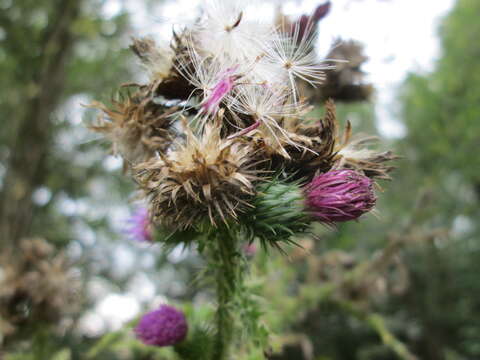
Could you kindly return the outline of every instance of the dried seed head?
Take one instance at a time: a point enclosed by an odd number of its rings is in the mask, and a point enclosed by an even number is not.
[[[368,147],[372,142],[379,140],[374,136],[359,135],[355,138],[352,137],[352,131],[350,122],[347,122],[344,132],[341,138],[338,133],[334,150],[335,154],[332,167],[335,169],[352,169],[360,172],[373,179],[378,179],[391,180],[389,173],[396,168],[388,163],[391,161],[400,158],[391,151],[378,152]]]
[[[286,88],[274,88],[258,86],[245,86],[237,89],[235,96],[230,97],[228,108],[231,112],[238,115],[234,118],[238,121],[237,126],[242,127],[240,114],[245,116],[253,122],[233,136],[237,136],[250,135],[254,141],[261,144],[267,153],[278,154],[288,158],[289,156],[285,150],[285,146],[302,147],[294,141],[295,134],[288,131],[283,124],[289,120],[298,118],[305,109],[305,104],[299,102],[293,104],[288,102],[291,92]]]
[[[340,136],[335,104],[332,100],[328,100],[325,105],[325,115],[319,124],[311,126],[298,126],[295,132],[301,135],[296,142],[304,146],[301,152],[298,147],[286,147],[290,160],[274,158],[274,164],[279,163],[291,172],[295,172],[297,177],[302,177],[310,180],[315,176],[333,169],[352,169],[358,171],[371,178],[390,179],[388,173],[393,170],[395,166],[387,165],[389,161],[399,158],[390,151],[378,152],[367,147],[377,138],[369,136],[367,137],[359,135],[356,139],[352,139],[352,133],[351,124],[347,122],[344,133]]]
[[[153,102],[152,97],[140,92],[130,95],[119,95],[119,100],[113,100],[110,108],[99,102],[93,102],[89,107],[100,109],[103,113],[98,119],[97,123],[90,128],[105,135],[112,143],[114,153],[122,155],[127,165],[134,164],[147,160],[157,152],[165,152],[172,142],[173,132],[172,126],[173,120],[169,115],[174,112],[175,108],[169,109]]]
[[[13,256],[11,252],[7,251],[0,256],[0,267],[1,271],[0,282],[0,334],[13,334],[17,329],[38,324],[53,326],[58,326],[62,317],[72,314],[78,310],[80,305],[78,293],[80,285],[73,273],[71,265],[64,253],[56,253],[54,247],[45,240],[38,238],[20,240],[20,251]]]
[[[209,220],[212,225],[216,226],[221,221],[226,223],[237,218],[237,214],[249,206],[247,199],[254,194],[252,181],[256,180],[256,172],[253,168],[252,148],[238,140],[226,140],[221,138],[219,124],[206,124],[204,133],[202,137],[197,137],[187,128],[187,136],[185,144],[178,144],[176,149],[161,157],[138,165],[136,169],[136,179],[148,197],[154,222],[170,227],[185,229],[190,227],[194,224]]]
[[[152,38],[147,37],[143,38],[134,38],[130,48],[139,58],[148,71],[153,82],[154,81],[161,80],[168,77],[172,69],[174,52],[168,45],[158,45]]]
[[[334,151],[338,124],[336,118],[335,105],[332,101],[328,101],[325,106],[326,110],[325,116],[317,123],[310,125],[303,124],[298,120],[291,129],[295,135],[294,142],[302,146],[293,146],[287,145],[285,149],[289,156],[289,159],[282,156],[272,156],[272,168],[284,168],[289,173],[294,174],[294,178],[300,178],[310,180],[315,176],[326,171],[330,170],[333,165]]]
[[[249,21],[247,19],[246,9],[251,1],[249,0],[208,0],[204,2],[203,11],[203,15],[197,25],[195,31],[195,39],[202,54],[209,56],[213,56],[221,60],[232,61],[242,63],[249,62],[257,57],[262,51],[259,44],[270,39],[271,32],[266,26],[259,22]]]

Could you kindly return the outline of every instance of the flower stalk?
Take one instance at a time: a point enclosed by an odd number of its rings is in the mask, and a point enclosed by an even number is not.
[[[233,311],[235,294],[238,288],[241,287],[241,268],[237,251],[238,240],[235,235],[227,231],[218,231],[216,235],[216,240],[213,244],[210,256],[216,265],[215,273],[217,305],[216,320],[216,334],[213,360],[227,360],[235,329]]]

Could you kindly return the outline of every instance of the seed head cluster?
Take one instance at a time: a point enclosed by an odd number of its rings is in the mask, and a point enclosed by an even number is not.
[[[136,172],[135,177],[140,187],[149,199],[154,222],[173,228],[187,228],[197,223],[207,219],[214,225],[237,218],[238,214],[250,206],[249,201],[254,195],[254,182],[257,178],[252,155],[252,148],[246,143],[237,139],[230,140],[220,137],[221,126],[216,123],[206,125],[203,135],[199,137],[187,128],[185,142],[176,144],[167,155],[163,155],[140,164],[135,168]]]
[[[328,223],[354,219],[371,209],[375,202],[373,187],[376,178],[387,179],[392,167],[386,163],[396,157],[390,152],[377,152],[369,147],[372,137],[354,137],[349,122],[341,135],[333,99],[325,103],[325,115],[319,119],[309,117],[311,110],[304,87],[322,88],[336,65],[336,60],[320,61],[315,53],[314,26],[328,11],[330,5],[316,9],[314,14],[279,26],[255,20],[255,7],[252,2],[237,0],[205,0],[200,17],[193,24],[175,32],[170,45],[158,44],[151,38],[135,39],[131,48],[147,69],[150,80],[149,84],[124,86],[111,104],[93,103],[103,114],[93,129],[104,134],[113,143],[113,151],[124,158],[128,172],[147,201],[150,223],[173,230],[194,228],[198,224],[223,225],[242,224],[243,219],[250,224],[255,224],[255,204],[262,203],[262,216],[269,228],[275,230],[271,219],[266,219],[271,199],[280,202],[290,196],[277,196],[283,185],[267,186],[273,178],[297,188],[294,194],[302,194],[306,213],[312,212],[316,219]],[[275,189],[271,195],[264,196],[261,189]],[[303,212],[298,218],[305,220]]]

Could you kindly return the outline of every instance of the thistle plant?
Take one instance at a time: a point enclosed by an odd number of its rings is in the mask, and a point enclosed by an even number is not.
[[[330,226],[341,221],[354,220],[373,209],[376,200],[375,179],[386,179],[392,167],[386,163],[396,157],[389,152],[379,153],[367,147],[371,138],[354,138],[348,122],[344,134],[340,133],[333,100],[326,101],[324,118],[312,120],[308,114],[311,109],[297,82],[301,81],[312,86],[320,86],[335,62],[318,60],[314,51],[314,23],[325,14],[319,13],[292,23],[289,27],[251,21],[250,11],[256,10],[242,1],[211,0],[204,3],[202,14],[194,24],[174,33],[170,46],[158,45],[151,38],[135,39],[131,48],[146,68],[150,77],[149,84],[130,84],[123,87],[110,105],[92,103],[103,113],[91,128],[105,135],[112,143],[112,151],[123,158],[126,172],[135,182],[148,208],[136,216],[131,233],[134,237],[171,246],[195,247],[206,260],[208,276],[213,277],[216,294],[216,314],[209,331],[201,340],[209,343],[210,355],[197,355],[197,359],[229,360],[232,345],[246,338],[239,336],[241,328],[252,330],[246,334],[255,340],[258,335],[248,316],[242,316],[248,297],[243,281],[249,265],[244,249],[258,241],[266,251],[293,243],[295,235],[308,233],[312,222],[318,221]],[[163,307],[142,317],[136,329],[137,337],[147,344],[159,346],[174,345],[186,337],[187,325],[179,310]]]

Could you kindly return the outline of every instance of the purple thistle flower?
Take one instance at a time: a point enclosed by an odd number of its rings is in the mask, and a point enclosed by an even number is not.
[[[333,170],[315,177],[305,188],[306,198],[306,203],[313,216],[323,222],[330,223],[347,221],[356,219],[373,208],[376,202],[376,198],[373,189],[373,181],[367,177],[360,174],[352,170]]]
[[[140,242],[151,242],[153,239],[152,235],[152,231],[149,216],[148,209],[144,207],[139,207],[128,221],[130,225],[127,230],[127,234],[133,239]]]
[[[235,85],[235,81],[238,79],[238,75],[234,75],[235,71],[238,69],[238,65],[233,67],[229,68],[220,76],[220,79],[213,89],[205,102],[202,106],[204,111],[208,113],[213,113],[217,111],[220,103],[227,94],[231,92]]]
[[[147,345],[157,346],[161,347],[174,345],[184,340],[188,331],[188,326],[184,313],[171,306],[163,305],[158,309],[150,312],[143,315],[139,322],[134,330],[137,338]]]

